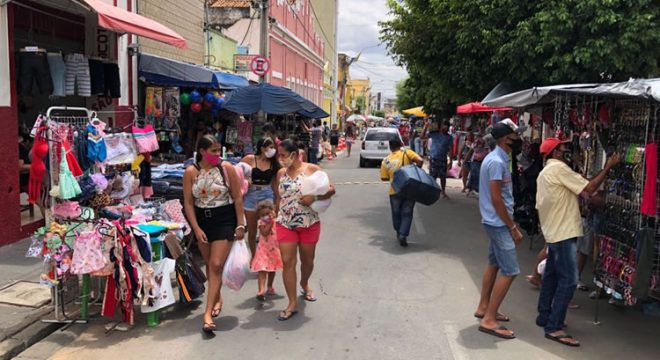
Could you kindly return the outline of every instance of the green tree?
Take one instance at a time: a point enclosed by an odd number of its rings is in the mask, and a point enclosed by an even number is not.
[[[651,77],[659,74],[660,44],[660,2],[656,0],[564,0],[542,1],[508,0],[388,0],[391,18],[380,23],[382,40],[397,63],[406,67],[410,75],[405,87],[414,91],[414,100],[431,111],[443,110],[447,112],[455,103],[471,101],[481,98],[500,81],[507,80],[519,88],[559,83],[623,81],[631,77]]]
[[[385,116],[385,111],[381,110],[376,110],[372,112],[372,116],[373,114],[374,116],[384,118]]]
[[[365,97],[364,95],[360,95],[355,98],[355,100],[356,108],[359,114],[362,114],[365,108]]]

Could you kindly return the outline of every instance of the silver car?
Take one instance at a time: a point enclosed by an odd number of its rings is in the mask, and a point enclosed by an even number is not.
[[[397,138],[402,140],[401,136],[397,128],[369,128],[365,134],[362,142],[360,156],[360,167],[366,167],[368,162],[373,162],[377,161],[380,162],[390,154],[389,141]]]

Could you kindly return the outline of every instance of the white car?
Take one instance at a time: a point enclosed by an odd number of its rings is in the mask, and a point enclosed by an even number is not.
[[[390,154],[389,141],[397,138],[402,141],[401,136],[397,128],[390,128],[380,127],[378,128],[369,128],[365,134],[361,145],[360,162],[360,167],[366,167],[367,163],[376,161],[380,162]]]

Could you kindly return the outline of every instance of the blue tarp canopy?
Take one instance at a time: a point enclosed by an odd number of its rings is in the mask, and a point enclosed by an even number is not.
[[[231,92],[227,97],[226,101],[222,108],[240,114],[252,114],[261,111],[271,114],[279,115],[295,113],[306,117],[315,118],[324,118],[330,116],[322,109],[310,101],[289,89],[269,84],[260,84],[256,86],[243,87]]]
[[[203,66],[164,58],[147,54],[141,54],[139,60],[139,75],[146,82],[166,86],[212,88],[232,90],[240,87],[249,86],[248,80],[241,76],[223,72]]]

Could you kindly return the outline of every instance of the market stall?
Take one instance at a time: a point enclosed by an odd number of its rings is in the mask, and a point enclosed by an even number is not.
[[[85,322],[89,319],[89,306],[92,301],[102,303],[101,316],[113,319],[118,308],[121,313],[121,321],[129,326],[134,324],[136,307],[146,314],[148,325],[155,326],[158,322],[158,311],[173,304],[175,300],[170,282],[166,281],[175,270],[180,281],[181,301],[189,301],[203,293],[203,283],[188,267],[189,259],[181,248],[181,241],[190,230],[181,211],[180,201],[152,198],[150,165],[143,163],[158,146],[155,133],[149,124],[138,118],[131,126],[131,132],[110,128],[91,110],[81,107],[50,107],[34,128],[35,143],[32,150],[36,160],[30,174],[30,202],[40,200],[48,206],[45,226],[34,233],[26,256],[43,258],[44,270],[39,281],[52,288],[55,318],[45,321],[66,323]],[[71,299],[82,299],[76,315],[71,315],[65,306]],[[92,277],[97,279],[98,288],[91,299]],[[82,277],[82,289],[68,284],[78,284],[78,277]]]
[[[488,100],[486,104],[492,106],[509,106],[527,110],[536,113],[544,124],[545,137],[554,136],[571,141],[574,152],[575,168],[586,177],[592,176],[602,168],[606,155],[618,152],[624,161],[619,166],[609,173],[603,188],[606,204],[605,209],[601,209],[602,226],[596,228],[594,281],[597,286],[625,305],[631,306],[649,299],[660,299],[660,236],[657,225],[658,200],[657,185],[658,150],[656,141],[660,135],[658,124],[658,112],[660,108],[660,79],[639,79],[620,83],[563,85],[540,87],[521,91]]]

